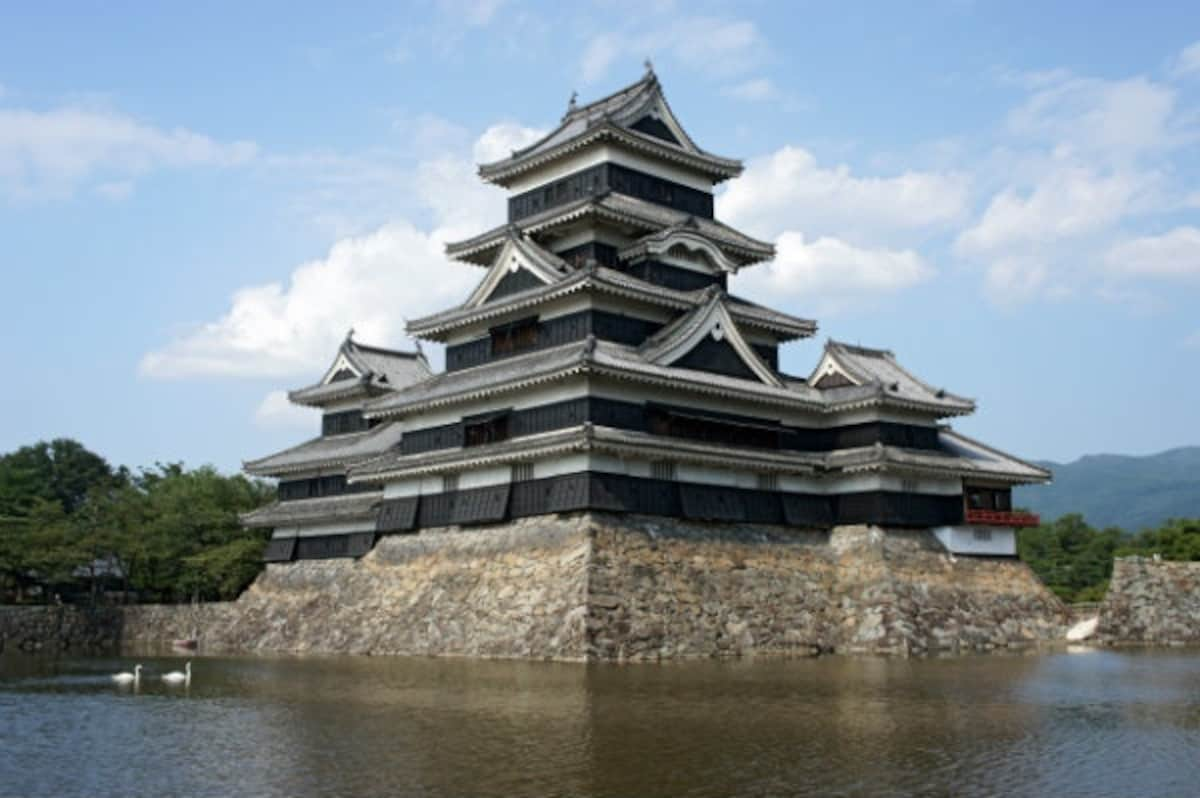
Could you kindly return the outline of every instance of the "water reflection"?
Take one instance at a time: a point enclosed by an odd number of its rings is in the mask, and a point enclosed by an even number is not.
[[[164,686],[156,676],[183,664],[181,659],[147,657],[140,693],[113,687],[108,674],[131,667],[132,660],[0,657],[0,793],[22,795],[496,795],[891,795],[938,794],[1178,795],[1193,792],[1192,769],[1200,743],[1200,654],[1193,652],[1096,652],[1075,655],[997,656],[935,660],[848,659],[713,662],[627,667],[410,659],[330,658],[195,658],[191,688]]]

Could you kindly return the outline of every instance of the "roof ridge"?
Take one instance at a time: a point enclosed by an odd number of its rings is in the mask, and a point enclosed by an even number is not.
[[[563,118],[564,121],[586,115],[591,110],[601,105],[609,102],[624,94],[632,95],[641,88],[656,85],[661,86],[652,68],[646,71],[638,80],[608,94],[590,102],[570,108]]]
[[[835,340],[831,338],[827,340],[826,347],[827,349],[836,347],[844,350],[852,354],[857,354],[865,356],[869,356],[886,357],[895,360],[895,355],[891,350],[864,346],[857,344],[852,344]]]

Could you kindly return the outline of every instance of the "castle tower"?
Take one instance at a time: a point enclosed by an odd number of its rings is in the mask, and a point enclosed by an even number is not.
[[[446,345],[445,371],[397,385],[354,406],[382,448],[345,465],[346,487],[381,499],[353,528],[365,536],[344,550],[292,547],[277,540],[298,533],[278,525],[271,559],[361,555],[378,536],[584,510],[647,514],[704,522],[773,524],[812,530],[851,524],[933,529],[950,552],[1014,556],[1016,528],[1037,519],[1011,511],[1011,486],[1048,480],[1048,472],[953,432],[944,422],[975,410],[973,401],[924,382],[902,367],[889,351],[828,342],[809,376],[780,371],[779,347],[815,335],[816,322],[774,310],[729,293],[729,276],[774,257],[774,248],[713,218],[713,188],[743,171],[741,162],[701,150],[676,118],[652,69],[635,83],[589,105],[571,105],[556,130],[510,157],[478,168],[481,178],[508,190],[508,223],[446,247],[448,256],[480,271],[479,285],[460,305],[408,323],[409,335]],[[255,473],[280,474],[283,454],[247,465]],[[278,509],[290,506],[283,482]]]

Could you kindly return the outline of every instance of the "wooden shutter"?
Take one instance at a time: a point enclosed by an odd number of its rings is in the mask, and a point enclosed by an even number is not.
[[[503,520],[507,512],[511,485],[505,484],[459,492],[451,517],[451,524],[466,524],[485,523]]]
[[[402,498],[386,500],[382,503],[376,523],[376,531],[380,534],[385,534],[410,531],[415,527],[419,497],[414,496]]]
[[[286,562],[291,561],[295,549],[296,537],[287,537],[285,538],[274,538],[269,541],[266,547],[263,558],[265,562]]]

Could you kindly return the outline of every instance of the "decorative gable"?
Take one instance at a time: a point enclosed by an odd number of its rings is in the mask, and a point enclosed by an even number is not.
[[[824,354],[808,380],[809,384],[818,389],[829,389],[862,384],[861,380],[855,378],[838,360],[831,351],[827,350]]]
[[[358,379],[364,376],[362,372],[342,351],[319,383],[323,385],[347,380]]]
[[[514,233],[511,233],[492,262],[486,275],[464,304],[463,308],[473,308],[495,299],[545,284],[556,282],[564,276],[565,266],[557,257]]]
[[[739,264],[730,259],[726,253],[709,238],[699,231],[693,218],[690,224],[686,223],[670,227],[639,239],[618,254],[622,260],[633,262],[645,259],[678,260],[718,275],[737,273]]]
[[[712,291],[712,296],[705,304],[674,322],[647,341],[641,352],[648,362],[725,374],[746,379],[755,379],[775,387],[783,387],[781,380],[746,340],[725,305],[723,293]]]

